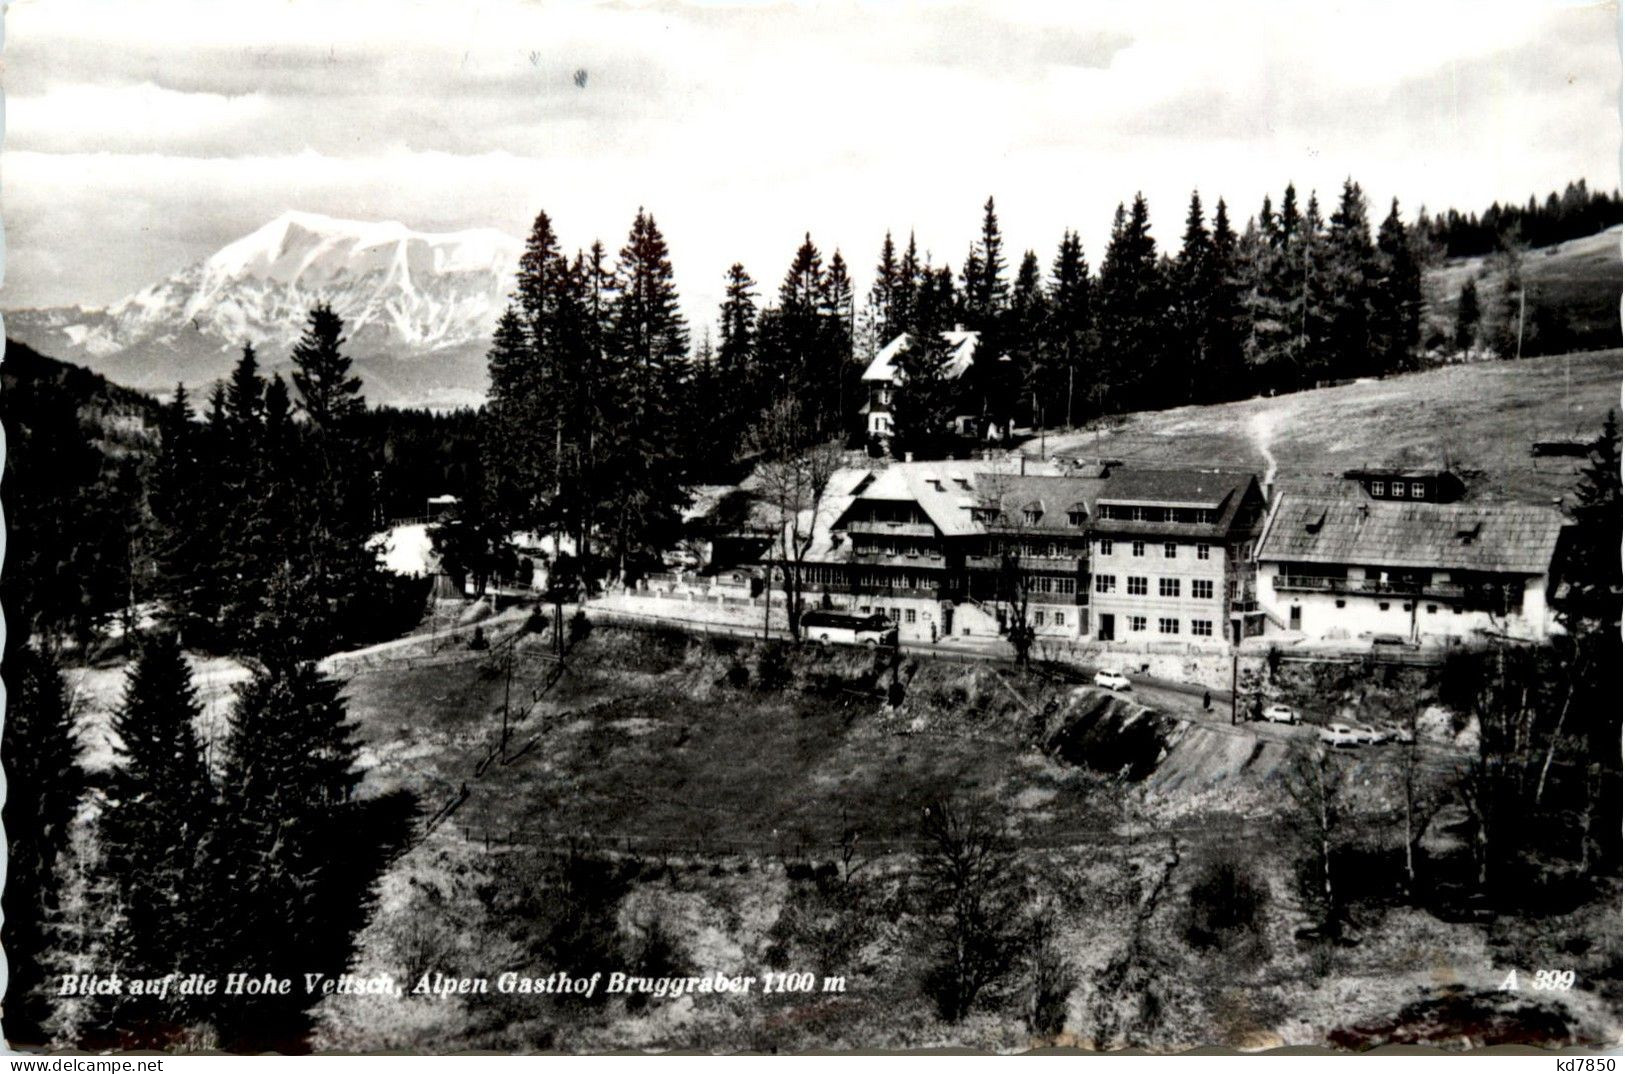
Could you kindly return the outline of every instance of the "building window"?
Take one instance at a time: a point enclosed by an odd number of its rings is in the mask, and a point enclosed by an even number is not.
[[[1045,625],[1046,619],[1046,613],[1043,611],[1036,611],[1034,618],[1035,625],[1041,627]]]
[[[1086,515],[1083,511],[1070,511],[1068,515],[1069,524],[1076,527],[1085,525]]]
[[[1371,496],[1379,498],[1386,495],[1386,483],[1382,481],[1373,481],[1370,486]]]
[[[1213,636],[1213,622],[1210,620],[1192,620],[1191,625],[1191,633],[1196,636],[1209,637]]]
[[[1026,523],[1030,525],[1036,525],[1040,520],[1042,516],[1042,512],[1034,509],[1027,509],[1023,512]]]
[[[1192,597],[1196,599],[1211,599],[1213,595],[1213,582],[1210,580],[1197,579],[1193,580],[1192,591]]]
[[[1402,610],[1406,612],[1410,612],[1413,608],[1413,603],[1407,602],[1402,605]]]
[[[1147,628],[1147,617],[1143,616],[1131,616],[1129,620],[1131,632],[1144,632]]]
[[[1389,610],[1390,606],[1390,602],[1379,602],[1379,611],[1385,611]]]
[[[867,605],[863,605],[859,607],[860,614],[868,615],[871,611],[871,607]]]
[[[1145,552],[1145,541],[1134,541],[1132,544],[1132,555],[1136,557],[1143,557]]]
[[[1428,614],[1437,614],[1438,609],[1437,605],[1433,604],[1427,605],[1427,610]]]
[[[1177,635],[1179,632],[1179,620],[1172,618],[1159,618],[1159,633],[1166,635]]]
[[[1177,545],[1172,542],[1166,542],[1163,547],[1164,558],[1169,559],[1177,558]]]
[[[917,619],[917,614],[915,609],[907,609],[905,613],[905,622],[909,624],[914,624]]]
[[[1346,606],[1346,600],[1342,599],[1337,599],[1335,602],[1335,606],[1340,609],[1345,608]]]
[[[889,616],[893,622],[897,622],[900,617],[900,612],[899,608],[895,607],[888,609]]]
[[[1148,590],[1148,581],[1146,577],[1136,576],[1129,576],[1127,579],[1127,592],[1129,595],[1140,596],[1146,595]]]
[[[1066,614],[1060,611],[1054,612],[1054,624],[1058,627],[1066,627]]]
[[[1095,579],[1095,592],[1104,594],[1116,592],[1116,575],[1097,575]]]
[[[1075,594],[1076,588],[1076,580],[1073,578],[1057,578],[1055,584],[1057,594],[1070,595]]]
[[[1411,494],[1411,498],[1416,499],[1423,499],[1425,495],[1425,485],[1421,482],[1412,482],[1410,486]]]
[[[1208,560],[1210,557],[1210,545],[1203,543],[1199,543],[1196,547],[1196,555],[1198,560]]]
[[[1181,592],[1180,580],[1176,578],[1159,578],[1159,596],[1176,598],[1180,596]]]
[[[1113,555],[1113,541],[1109,539],[1102,539],[1099,543],[1099,554],[1104,557]]]

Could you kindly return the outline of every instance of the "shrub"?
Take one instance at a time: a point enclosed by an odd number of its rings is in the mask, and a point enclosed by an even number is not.
[[[582,641],[591,633],[591,622],[583,610],[578,609],[570,621],[569,630],[569,639],[572,644]]]
[[[749,685],[750,677],[749,670],[741,663],[731,663],[725,674],[725,681],[730,687],[741,689]]]

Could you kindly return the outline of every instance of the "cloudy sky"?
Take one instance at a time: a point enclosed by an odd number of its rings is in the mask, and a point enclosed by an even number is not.
[[[1620,49],[1617,5],[1550,2],[1160,2],[1023,5],[1019,3],[415,3],[404,0],[119,0],[13,0],[6,13],[3,202],[7,239],[4,307],[110,302],[294,208],[444,231],[489,224],[521,235],[538,208],[546,208],[569,245],[620,244],[638,205],[650,207],[667,235],[690,317],[711,319],[724,271],[734,259],[774,287],[804,230],[826,251],[841,248],[864,284],[887,227],[958,265],[989,193],[996,197],[1009,246],[1037,249],[1046,266],[1063,227],[1078,228],[1096,265],[1115,204],[1144,190],[1159,240],[1176,242],[1190,190],[1227,198],[1239,223],[1289,180],[1330,198],[1347,174],[1362,182],[1379,217],[1389,203],[1480,209],[1494,199],[1522,200],[1580,177],[1605,190],[1620,185]]]

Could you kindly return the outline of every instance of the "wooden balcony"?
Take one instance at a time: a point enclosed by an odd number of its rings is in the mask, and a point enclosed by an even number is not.
[[[1353,579],[1344,577],[1298,576],[1277,576],[1273,584],[1277,592],[1315,592],[1370,596],[1389,596],[1448,600],[1463,599],[1469,594],[1465,586],[1453,583],[1421,583],[1403,580]]]
[[[909,522],[874,520],[850,520],[845,527],[849,533],[854,534],[932,538],[936,537],[936,530],[930,522]]]

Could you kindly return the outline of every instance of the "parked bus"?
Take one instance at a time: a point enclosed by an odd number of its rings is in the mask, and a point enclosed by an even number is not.
[[[895,624],[883,614],[859,615],[830,611],[814,610],[804,614],[802,620],[803,633],[806,638],[825,644],[830,643],[897,646],[898,634]]]

